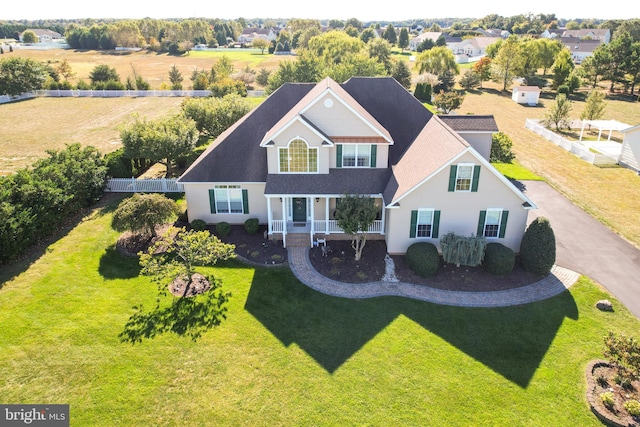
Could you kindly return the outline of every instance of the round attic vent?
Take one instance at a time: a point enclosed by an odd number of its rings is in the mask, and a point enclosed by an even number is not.
[[[324,106],[327,108],[331,108],[333,105],[333,100],[328,98],[324,100]]]

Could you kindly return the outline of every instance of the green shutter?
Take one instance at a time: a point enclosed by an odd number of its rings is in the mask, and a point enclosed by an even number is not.
[[[480,171],[480,165],[475,165],[473,169],[473,177],[471,191],[473,192],[477,192],[478,190],[478,186]]]
[[[412,210],[411,212],[410,233],[410,238],[415,238],[416,236],[417,221],[418,211],[416,210]]]
[[[370,167],[374,168],[376,167],[377,159],[377,145],[373,144],[372,146],[371,144],[370,163]]]
[[[342,168],[342,145],[338,144],[337,146],[336,144],[336,167],[338,168]]]
[[[484,234],[484,229],[486,218],[486,210],[481,210],[480,213],[476,235],[479,236],[483,236]]]
[[[244,189],[242,191],[243,211],[244,214],[248,214],[249,213],[248,194],[248,190]]]
[[[455,165],[451,165],[450,169],[449,186],[448,191],[451,192],[455,191],[456,184],[457,166]]]
[[[210,206],[210,210],[212,214],[216,214],[216,206],[215,195],[215,191],[214,189],[210,189],[209,192]]]
[[[509,211],[505,210],[503,210],[501,218],[500,225],[499,238],[504,238],[505,236],[507,223]]]
[[[440,217],[441,211],[436,209],[433,213],[433,220],[431,237],[434,238],[438,238],[439,228]]]

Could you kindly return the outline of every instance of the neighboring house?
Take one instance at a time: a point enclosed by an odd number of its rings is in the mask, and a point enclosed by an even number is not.
[[[490,159],[492,136],[499,131],[493,115],[440,115],[439,118],[459,135],[463,137],[479,154],[488,160]]]
[[[47,43],[58,40],[62,40],[64,37],[60,34],[54,31],[46,29],[29,29],[25,31],[30,31],[34,33],[38,39],[40,43]],[[22,43],[23,37],[24,32],[19,34],[19,39]]]
[[[253,27],[244,29],[242,33],[238,38],[238,42],[246,44],[250,44],[255,38],[262,38],[268,41],[272,41],[277,39],[277,32],[272,28],[261,28]]]
[[[619,160],[620,165],[628,168],[640,173],[640,124],[621,131],[624,135],[624,138],[621,152]]]
[[[594,40],[588,39],[586,40],[573,37],[563,37],[559,39],[562,44],[570,50],[574,63],[579,64],[586,58],[592,55],[594,50],[600,46],[604,42],[598,40]]]
[[[534,106],[538,104],[541,90],[538,86],[515,86],[512,90],[512,100],[520,104],[525,104]]]
[[[487,29],[485,29],[478,27],[475,31],[481,34],[486,37],[499,37],[504,39],[508,38],[511,34],[509,31],[497,28]]]
[[[475,37],[473,38],[465,39],[451,47],[456,58],[456,63],[463,63],[470,62],[469,60],[475,61],[482,57],[486,56],[486,48],[502,38],[498,37]]]
[[[318,83],[287,83],[273,93],[260,105],[217,138],[179,179],[185,189],[189,220],[201,219],[208,223],[241,224],[249,218],[258,218],[267,228],[271,238],[282,238],[285,247],[289,233],[307,233],[309,245],[316,238],[337,238],[344,236],[335,219],[336,208],[344,194],[362,194],[372,197],[379,208],[377,219],[370,229],[371,238],[385,239],[390,254],[403,254],[412,243],[420,241],[439,243],[439,238],[448,232],[466,236],[482,234],[490,241],[500,242],[517,252],[527,223],[528,211],[536,206],[472,146],[477,142],[481,151],[486,151],[485,140],[497,127],[491,116],[442,118],[430,112],[393,78],[352,78],[341,85],[328,78]]]
[[[611,39],[611,31],[608,29],[580,29],[578,30],[566,30],[562,33],[561,37],[570,37],[577,38],[583,40],[597,40],[603,43],[608,44]]]

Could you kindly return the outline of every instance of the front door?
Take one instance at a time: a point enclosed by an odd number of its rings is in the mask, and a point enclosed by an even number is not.
[[[293,198],[292,203],[293,210],[292,215],[293,222],[306,222],[307,217],[306,208],[307,202],[306,198]]]

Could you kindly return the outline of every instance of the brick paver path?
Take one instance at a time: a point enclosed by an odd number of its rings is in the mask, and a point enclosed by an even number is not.
[[[527,286],[507,290],[488,292],[472,292],[450,291],[432,288],[426,286],[400,282],[375,282],[356,284],[339,282],[321,275],[314,269],[309,259],[307,247],[288,247],[288,259],[289,265],[295,276],[303,283],[311,288],[323,293],[334,296],[348,298],[367,298],[383,296],[398,296],[421,300],[444,305],[472,307],[501,307],[525,304],[549,298],[561,293],[574,284],[580,276],[578,273],[555,265],[550,274],[542,280]]]

